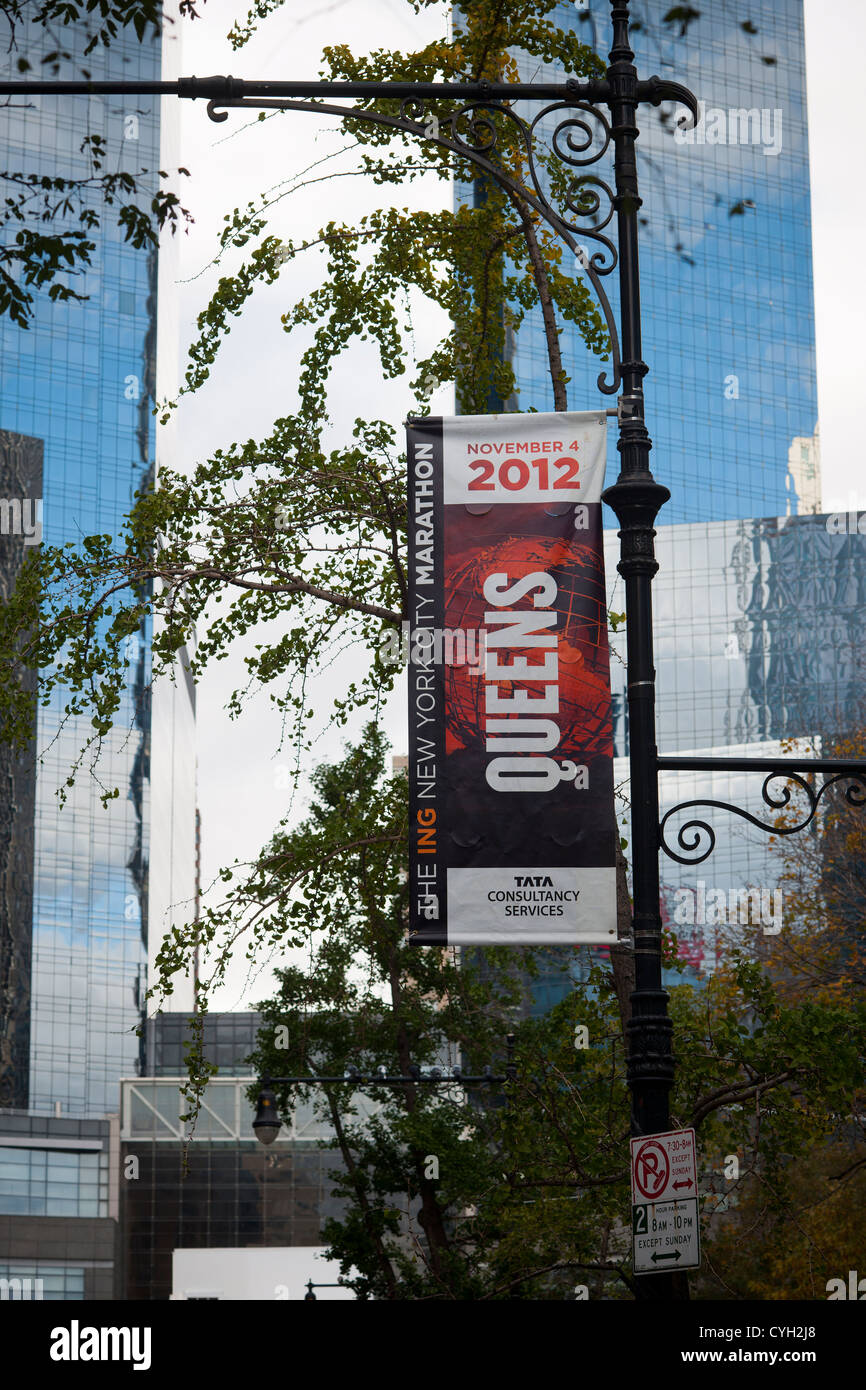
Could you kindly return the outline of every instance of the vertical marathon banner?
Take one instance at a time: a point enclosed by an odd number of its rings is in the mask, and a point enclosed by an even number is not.
[[[606,415],[597,412],[414,418],[408,422],[410,616],[409,631],[410,935],[413,944],[608,944],[616,938],[615,833],[610,675],[600,502],[606,458]]]

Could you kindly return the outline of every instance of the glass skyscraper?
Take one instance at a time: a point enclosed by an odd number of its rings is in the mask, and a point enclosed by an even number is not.
[[[691,88],[701,104],[702,118],[695,132],[677,125],[683,108],[643,105],[639,111],[640,263],[647,422],[654,446],[650,461],[655,475],[673,494],[659,516],[660,524],[770,516],[819,509],[815,438],[817,422],[809,169],[802,0],[759,0],[744,11],[726,0],[689,8],[699,12],[684,28],[681,17],[667,24],[668,0],[632,0],[632,44],[640,77],[656,74]],[[520,410],[553,408],[540,313],[534,313],[516,335],[515,359]],[[575,328],[565,324],[561,340],[571,410],[595,409],[604,402],[595,385],[600,363],[587,352]],[[611,40],[609,0],[587,0],[586,5],[560,4],[552,17],[606,59]],[[563,80],[558,69],[524,61],[521,69],[526,80]],[[613,185],[612,151],[589,171]],[[616,270],[603,281],[618,317],[618,287]],[[610,479],[616,471],[615,431],[611,431]],[[591,254],[599,245],[587,236],[584,245]]]
[[[98,788],[84,771],[61,811],[56,793],[88,731],[86,718],[62,725],[62,698],[38,712],[35,820],[28,1106],[91,1114],[114,1108],[118,1075],[135,1067],[140,1043],[134,1034],[145,989],[149,794],[149,630],[143,629],[131,639],[132,673],[101,770],[106,783],[122,787],[122,796],[103,811]],[[32,326],[26,330],[0,319],[0,427],[40,441],[43,454],[43,539],[54,546],[95,533],[117,533],[134,496],[153,469],[152,404],[155,392],[156,255],[131,249],[106,207],[89,270],[72,281],[77,292],[89,296],[81,305],[55,303],[37,295]],[[86,178],[90,161],[80,148],[87,134],[105,138],[110,160],[152,182],[159,167],[159,105],[136,97],[133,110],[112,99],[41,96],[3,113],[3,155],[5,168]],[[86,35],[72,25],[66,36],[78,62],[102,78],[159,78],[160,40],[129,37],[83,58]],[[20,41],[29,59],[57,48],[56,38],[33,24]],[[8,77],[14,76],[14,54],[7,55]]]
[[[181,659],[173,679],[150,686],[151,626],[146,622],[129,640],[130,671],[114,727],[93,773],[85,762],[63,808],[56,793],[92,730],[88,717],[62,720],[62,696],[39,711],[30,751],[19,759],[3,753],[0,826],[0,1163],[3,1276],[45,1276],[46,1297],[109,1297],[114,1286],[120,1080],[144,1071],[143,1022],[149,965],[167,925],[193,915],[195,895],[194,688]],[[172,254],[134,248],[116,222],[116,210],[103,205],[90,267],[70,281],[83,303],[55,303],[38,293],[29,329],[0,318],[0,490],[8,503],[40,498],[43,542],[58,546],[96,533],[118,535],[137,491],[153,482],[158,462],[153,410],[157,396],[157,293]],[[11,104],[0,113],[0,157],[5,171],[85,178],[92,172],[82,141],[95,134],[105,141],[104,169],[135,174],[148,208],[161,170],[176,166],[157,97],[44,97]],[[31,22],[19,28],[18,47],[0,57],[4,77],[19,77],[15,60],[25,52],[32,70],[62,77],[153,80],[178,67],[173,26],[164,35],[121,30],[109,46],[86,54],[87,18],[55,33]],[[8,594],[23,557],[23,541],[0,535],[0,584]],[[172,364],[171,315],[160,321],[160,351]],[[116,785],[121,795],[102,807],[100,792]],[[181,987],[174,1006],[190,1008],[189,992]],[[42,60],[60,49],[59,70]]]

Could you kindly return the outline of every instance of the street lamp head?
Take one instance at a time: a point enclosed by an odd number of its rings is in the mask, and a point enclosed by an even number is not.
[[[262,1078],[262,1089],[259,1094],[256,1116],[253,1122],[253,1128],[256,1138],[264,1145],[268,1146],[275,1141],[281,1127],[275,1095],[270,1086],[270,1079],[267,1075]]]

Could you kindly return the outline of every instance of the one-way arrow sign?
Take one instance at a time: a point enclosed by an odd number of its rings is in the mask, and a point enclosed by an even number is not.
[[[635,1274],[653,1272],[668,1263],[677,1269],[697,1268],[700,1263],[698,1204],[696,1198],[686,1198],[668,1202],[636,1204],[633,1208],[634,1269]]]

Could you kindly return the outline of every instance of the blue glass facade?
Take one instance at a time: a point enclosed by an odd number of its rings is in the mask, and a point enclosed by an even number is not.
[[[866,614],[866,535],[839,529],[836,519],[823,514],[658,527],[656,547],[660,570],[653,584],[658,741],[664,752],[810,737],[834,737],[858,726],[866,708],[863,637]],[[611,636],[616,754],[626,755],[624,631]],[[612,608],[624,607],[624,583],[616,572],[617,540],[609,536],[606,559]],[[686,571],[690,577],[687,586],[678,578]]]
[[[36,741],[39,754],[35,800],[30,1017],[29,1107],[71,1114],[104,1113],[117,1108],[119,1077],[138,1070],[140,1042],[133,1032],[140,1020],[146,981],[150,733],[148,630],[130,639],[131,670],[116,728],[107,741],[97,770],[104,785],[121,787],[121,796],[102,809],[97,781],[83,770],[64,810],[55,793],[91,730],[86,719],[61,725],[61,702],[40,709]],[[0,319],[0,429],[41,442],[44,541],[57,546],[93,533],[117,534],[134,495],[154,468],[152,406],[155,389],[157,254],[132,248],[108,208],[103,208],[90,268],[71,282],[88,299],[82,304],[53,304],[39,295],[29,331]],[[154,193],[161,161],[158,99],[41,97],[3,111],[0,142],[3,169],[84,178],[91,172],[80,145],[87,135],[100,134],[106,142],[105,168],[143,175],[146,202]],[[20,50],[38,71],[41,57],[60,46],[71,53],[59,76],[78,75],[83,66],[97,79],[160,78],[160,37],[122,32],[108,49],[82,56],[87,34],[78,23],[63,29],[62,40],[34,24],[20,37],[20,49],[0,56],[0,72],[12,78]]]
[[[865,725],[864,651],[866,635],[866,535],[840,525],[840,518],[814,515],[658,527],[656,547],[660,567],[654,586],[658,743],[662,753],[726,757],[827,756],[827,743]],[[747,926],[773,935],[779,924],[768,895],[776,894],[784,866],[780,843],[729,812],[697,809],[693,814],[714,828],[717,846],[702,864],[681,864],[662,852],[660,863],[666,905],[672,910],[678,890],[723,892],[730,908],[730,894],[750,887],[765,893],[762,919],[751,909],[748,923],[726,911],[724,921],[673,922],[688,959],[706,971]],[[695,799],[737,804],[767,824],[776,814],[761,801],[761,774],[668,772],[660,776],[661,815],[683,801]],[[626,790],[628,739],[625,693],[625,635],[622,629],[611,638],[615,723],[616,783]],[[611,534],[605,543],[610,603],[615,612],[624,608],[623,582],[615,570],[619,541]],[[692,812],[669,820],[665,843],[688,859],[676,836]],[[709,843],[702,834],[699,852]]]
[[[662,524],[774,515],[816,508],[797,503],[788,467],[793,443],[813,439],[817,422],[809,169],[802,0],[755,0],[746,13],[725,2],[701,7],[682,35],[680,22],[664,24],[668,0],[632,0],[633,46],[639,74],[679,81],[695,92],[703,114],[697,132],[679,130],[674,103],[640,109],[638,152],[643,351],[650,370],[645,385],[654,474],[673,494],[660,515]],[[540,313],[528,317],[516,337],[515,366],[520,387],[519,410],[553,408]],[[602,400],[595,385],[600,363],[586,351],[575,328],[565,325],[561,340],[571,409],[596,409]],[[610,7],[606,0],[587,0],[586,5],[559,4],[554,16],[561,27],[573,29],[605,59],[610,45]],[[562,73],[533,61],[522,65],[527,80],[562,80]],[[618,287],[616,270],[603,281],[618,318]],[[613,184],[611,159],[607,156],[589,171]],[[617,460],[612,430],[609,477],[615,476]],[[591,254],[599,245],[587,236],[583,242]]]
[[[118,1118],[58,1117],[13,1109],[0,1114],[0,1299],[104,1300],[117,1296],[120,1157]]]

